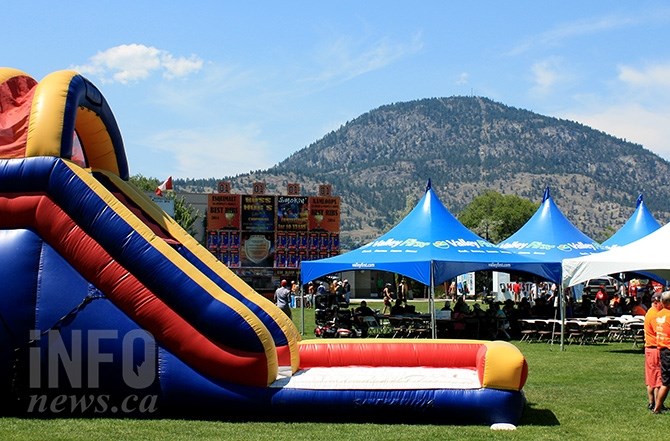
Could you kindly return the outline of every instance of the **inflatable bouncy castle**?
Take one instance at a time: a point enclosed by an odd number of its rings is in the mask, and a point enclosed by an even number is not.
[[[39,82],[17,69],[0,68],[0,331],[0,406],[4,415],[45,416],[124,416],[356,421],[392,420],[440,423],[518,423],[525,405],[523,390],[528,368],[523,355],[511,343],[459,340],[334,340],[300,341],[299,332],[284,313],[254,291],[185,232],[151,200],[128,183],[129,172],[121,135],[106,99],[94,85],[74,71],[56,71]]]

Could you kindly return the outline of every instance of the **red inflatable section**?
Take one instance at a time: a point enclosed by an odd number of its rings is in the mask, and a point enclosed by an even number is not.
[[[477,370],[481,386],[512,390],[522,390],[527,378],[528,367],[525,359],[516,347],[505,342],[496,342],[445,340],[438,341],[424,340],[410,341],[376,340],[350,340],[345,342],[338,340],[326,340],[304,341],[299,344],[300,368],[356,366],[373,367],[415,367],[460,368]]]
[[[306,341],[300,342],[300,368],[305,369],[314,367],[357,366],[417,367],[422,366],[460,368],[470,368],[477,365],[478,354],[482,351],[486,352],[486,347],[480,343],[456,343],[450,344],[425,342],[385,342],[381,345],[379,340],[365,341],[360,342],[349,340],[346,344],[333,342],[326,344],[313,343]]]
[[[84,278],[95,284],[120,309],[149,332],[167,349],[175,354],[202,374],[213,379],[248,385],[263,387],[267,386],[268,368],[264,354],[245,352],[225,347],[209,340],[157,297],[143,284],[117,262],[92,238],[88,235],[59,207],[45,195],[17,196],[13,194],[0,194],[0,212],[5,213],[0,219],[0,227],[12,229],[21,228],[32,228],[60,254],[68,259]]]
[[[25,151],[28,132],[28,125],[32,100],[37,82],[32,78],[25,76],[15,76],[0,84],[0,146],[2,146],[2,158],[20,158],[25,156]]]

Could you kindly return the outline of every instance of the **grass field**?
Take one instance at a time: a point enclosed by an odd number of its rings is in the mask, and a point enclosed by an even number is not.
[[[582,346],[567,346],[563,352],[559,346],[542,343],[516,343],[526,357],[529,365],[529,377],[525,389],[528,404],[517,431],[493,432],[486,426],[465,426],[364,424],[284,423],[176,420],[82,419],[38,419],[0,418],[0,440],[270,440],[274,441],[291,440],[432,440],[443,439],[474,440],[489,439],[522,440],[644,440],[664,439],[670,424],[670,414],[653,415],[647,410],[643,378],[643,351],[629,343],[606,344]],[[306,339],[313,336],[313,310],[306,310]],[[294,310],[294,321],[301,330],[301,310]]]

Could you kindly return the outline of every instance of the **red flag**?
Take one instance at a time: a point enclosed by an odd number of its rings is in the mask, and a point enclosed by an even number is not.
[[[173,185],[172,178],[170,175],[170,177],[157,187],[155,191],[156,195],[161,196],[162,196],[163,192],[170,190],[173,190]]]

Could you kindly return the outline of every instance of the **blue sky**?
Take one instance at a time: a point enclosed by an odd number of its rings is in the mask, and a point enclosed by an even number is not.
[[[411,2],[367,0],[319,1],[119,1],[107,2],[38,0],[3,4],[4,45],[0,46],[1,65],[21,69],[38,80],[54,71],[74,68],[98,86],[111,105],[124,139],[131,173],[152,177],[222,177],[268,168],[362,114],[381,105],[424,98],[474,94],[545,115],[574,120],[648,148],[668,160],[670,155],[670,1],[462,1],[430,0]]]

